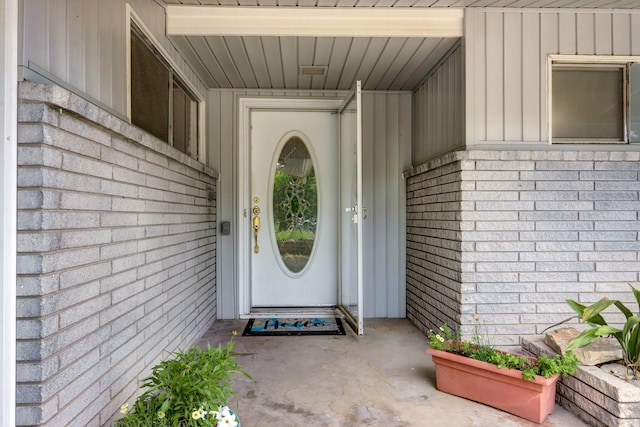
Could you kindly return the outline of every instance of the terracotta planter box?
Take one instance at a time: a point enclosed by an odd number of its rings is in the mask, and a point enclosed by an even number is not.
[[[429,348],[425,351],[431,355],[436,368],[436,388],[441,391],[491,406],[504,411],[537,423],[541,423],[554,411],[556,385],[559,375],[548,378],[538,376],[532,381],[522,379],[522,372],[518,370],[501,368],[489,363],[479,361],[455,354]]]

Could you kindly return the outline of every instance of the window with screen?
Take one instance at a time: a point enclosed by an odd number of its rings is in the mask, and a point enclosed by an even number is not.
[[[197,158],[198,122],[198,104],[197,100],[167,62],[153,45],[136,26],[132,24],[131,39],[131,119],[132,123],[171,145],[178,150],[193,157]]]
[[[621,62],[609,64],[554,63],[552,68],[551,105],[552,115],[551,119],[552,139],[554,143],[571,142],[616,143],[640,142],[640,66],[633,62]]]

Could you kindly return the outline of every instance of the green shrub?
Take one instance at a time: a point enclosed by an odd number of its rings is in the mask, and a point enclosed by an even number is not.
[[[234,342],[230,341],[225,347],[220,346],[214,347],[208,345],[206,351],[196,346],[184,352],[174,353],[171,359],[164,361],[153,367],[151,376],[145,379],[141,387],[144,391],[138,398],[130,409],[126,402],[120,410],[125,416],[116,422],[116,427],[189,426],[215,426],[214,419],[229,415],[224,410],[228,397],[237,393],[232,389],[233,374],[239,373],[251,378],[235,360],[236,354],[232,352]]]

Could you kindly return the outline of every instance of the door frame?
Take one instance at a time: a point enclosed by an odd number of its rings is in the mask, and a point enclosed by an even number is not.
[[[285,111],[326,111],[337,112],[343,102],[343,98],[264,98],[240,97],[238,101],[238,143],[237,193],[238,197],[237,202],[237,259],[238,297],[237,301],[239,317],[244,318],[250,317],[252,312],[251,291],[250,256],[251,250],[250,213],[250,174],[251,114],[252,110]]]
[[[356,259],[356,300],[357,306],[355,312],[344,304],[344,292],[345,286],[351,286],[351,282],[348,278],[345,285],[344,246],[339,246],[339,251],[341,259],[340,272],[341,277],[338,288],[338,308],[343,314],[346,321],[358,335],[364,335],[364,311],[363,304],[364,284],[363,247],[363,223],[366,218],[366,209],[363,205],[363,167],[362,112],[362,96],[361,81],[357,80],[352,91],[348,95],[339,109],[339,124],[340,140],[339,153],[340,159],[339,174],[341,180],[344,173],[342,153],[344,148],[343,133],[344,128],[342,124],[344,110],[353,100],[356,104],[355,133],[355,141],[351,141],[350,149],[355,145],[356,163],[356,172],[355,181],[349,192],[355,191],[355,206],[351,205],[354,200],[349,200],[346,206],[341,204],[340,211],[344,210],[352,215],[351,221],[355,223],[355,242],[351,241],[351,244],[355,243]],[[345,201],[343,197],[344,182],[340,182],[341,194],[341,203]],[[342,217],[340,227],[341,233],[345,232],[344,222],[346,218]],[[341,234],[338,244],[343,244],[345,235]]]

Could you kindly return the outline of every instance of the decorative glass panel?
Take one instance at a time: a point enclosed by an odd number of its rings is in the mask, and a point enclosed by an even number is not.
[[[296,273],[302,271],[307,264],[312,251],[316,235],[317,219],[317,191],[314,165],[308,150],[303,141],[297,137],[291,137],[282,148],[276,164],[273,197],[273,217],[276,239],[280,254],[284,263],[291,272]]]

